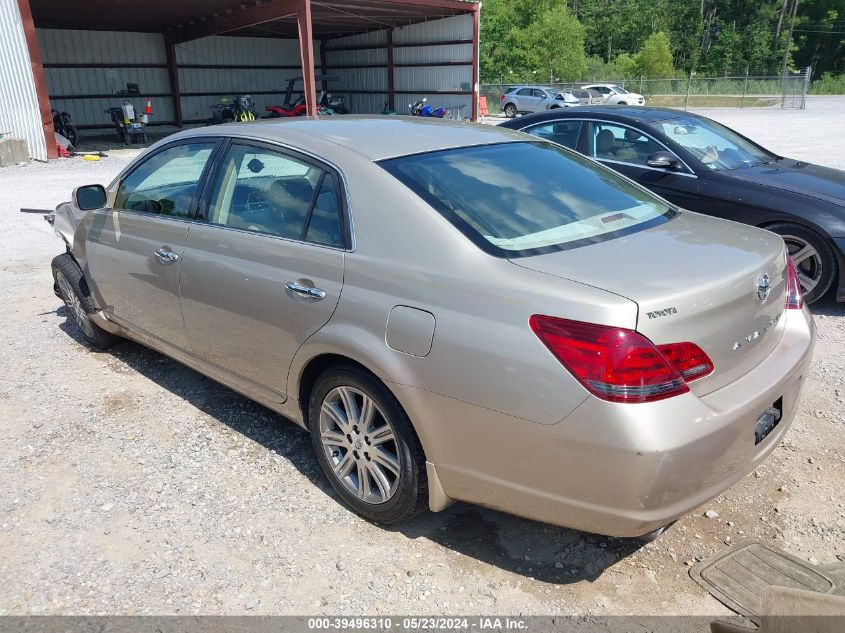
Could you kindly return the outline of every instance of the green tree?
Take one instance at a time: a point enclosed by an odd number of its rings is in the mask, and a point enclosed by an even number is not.
[[[654,79],[674,77],[673,57],[669,39],[665,33],[657,32],[650,35],[634,58],[637,70],[642,77]]]
[[[637,58],[626,52],[618,55],[614,62],[615,69],[619,75],[624,78],[634,78],[641,75]],[[614,76],[612,77],[606,77],[606,79],[612,79],[617,78]]]
[[[520,38],[525,49],[526,56],[530,61],[532,68],[541,77],[553,76],[555,80],[572,81],[580,79],[586,70],[586,59],[584,47],[584,29],[580,22],[569,12],[561,1],[557,6],[551,6],[540,14],[538,20],[524,29]]]

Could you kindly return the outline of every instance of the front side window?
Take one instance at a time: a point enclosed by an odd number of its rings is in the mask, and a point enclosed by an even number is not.
[[[612,160],[642,166],[647,166],[647,161],[651,154],[666,149],[657,142],[640,131],[630,127],[621,125],[596,122],[591,122],[588,148],[588,155],[600,159]]]
[[[199,182],[214,146],[214,142],[199,142],[176,145],[158,152],[139,165],[120,184],[115,201],[115,208],[179,218],[188,218],[196,195]]]
[[[213,191],[207,217],[209,223],[282,237],[334,246],[342,246],[339,197],[334,175],[308,163],[279,152],[241,144],[233,144],[224,156]]]
[[[381,161],[381,165],[439,212],[483,250],[499,257],[521,257],[566,249],[615,238],[666,222],[677,212],[660,199],[590,160],[546,142],[509,143],[446,150]]]
[[[564,146],[570,149],[576,150],[581,127],[581,121],[557,121],[541,124],[524,130],[524,131],[541,138]]]
[[[775,155],[755,145],[729,129],[711,120],[685,116],[681,116],[676,118],[650,123],[651,127],[659,131],[694,155],[708,169],[717,171],[735,169],[754,165],[776,159]]]
[[[627,90],[619,86],[615,85],[611,86],[610,85],[609,91],[612,91],[618,94],[628,94]]]

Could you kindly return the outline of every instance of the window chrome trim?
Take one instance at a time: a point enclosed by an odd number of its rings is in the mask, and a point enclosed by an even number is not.
[[[696,174],[669,170],[662,168],[657,168],[646,165],[642,165],[600,157],[588,157],[598,162],[604,162],[621,165],[658,172],[665,174],[669,174],[687,177],[697,179],[698,177]],[[683,162],[679,157],[679,161]]]
[[[342,252],[352,252],[344,247],[338,247],[314,242],[310,242],[255,230],[211,223],[203,220],[194,222],[210,228],[258,236],[276,240],[337,251]]]

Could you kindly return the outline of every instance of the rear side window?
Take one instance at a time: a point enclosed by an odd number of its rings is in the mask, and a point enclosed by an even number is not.
[[[208,209],[208,223],[292,239],[339,247],[343,244],[340,217],[340,202],[334,175],[316,166],[283,153],[248,145],[233,144],[227,151],[222,161]]]
[[[616,161],[643,166],[647,166],[648,158],[655,152],[666,149],[643,132],[627,126],[593,121],[590,125],[590,132],[588,144],[588,154],[596,158]]]
[[[534,126],[523,131],[574,150],[576,149],[581,128],[581,121],[557,121]]]
[[[197,187],[214,146],[214,142],[197,142],[177,145],[157,152],[134,169],[120,184],[115,201],[115,208],[181,218],[188,218],[197,192]]]
[[[586,158],[548,143],[519,142],[446,150],[382,161],[381,165],[444,216],[484,251],[500,257],[521,257],[577,247],[633,233],[667,221],[678,213],[663,201],[618,175]]]

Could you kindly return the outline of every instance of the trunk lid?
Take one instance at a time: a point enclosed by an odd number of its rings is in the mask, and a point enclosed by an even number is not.
[[[669,222],[631,235],[588,246],[542,255],[511,260],[515,265],[610,291],[638,303],[637,330],[657,344],[691,342],[700,346],[713,361],[715,369],[709,376],[690,382],[690,389],[698,395],[703,395],[732,382],[758,365],[776,346],[783,334],[786,284],[786,262],[782,238],[764,230],[684,211]],[[759,299],[757,286],[767,274],[770,288],[764,300]]]

